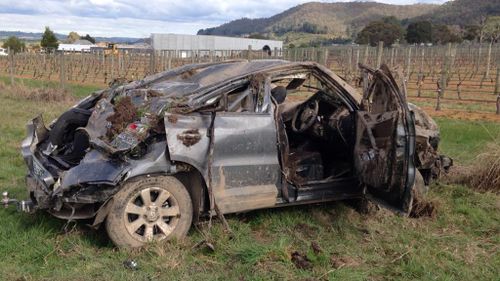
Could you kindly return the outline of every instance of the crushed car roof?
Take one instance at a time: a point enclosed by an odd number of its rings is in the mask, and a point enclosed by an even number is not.
[[[333,77],[336,83],[347,91],[359,103],[361,100],[361,95],[353,88],[338,76],[326,68],[316,63],[310,62],[291,62],[283,60],[257,60],[253,61],[241,60],[229,61],[212,63],[192,64],[155,74],[119,87],[112,89],[113,93],[117,94],[134,90],[146,90],[154,93],[164,98],[185,98],[189,96],[190,101],[199,98],[210,90],[222,84],[243,78],[253,74],[281,71],[299,71],[305,69],[319,69]]]

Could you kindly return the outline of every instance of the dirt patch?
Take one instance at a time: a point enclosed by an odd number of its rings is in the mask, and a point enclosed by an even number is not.
[[[133,104],[130,97],[126,96],[118,100],[114,107],[114,114],[106,119],[112,124],[107,133],[108,137],[111,138],[116,135],[120,133],[131,123],[137,118],[137,110]]]
[[[306,255],[303,255],[296,251],[291,253],[291,260],[297,268],[302,269],[310,269],[312,268],[312,264],[311,262]]]
[[[311,238],[312,237],[316,236],[318,232],[318,230],[314,227],[304,223],[299,223],[294,227],[294,231],[300,233],[301,233],[307,237]]]
[[[311,247],[313,251],[316,255],[320,254],[322,252],[322,248],[320,246],[318,242],[314,241],[311,242]]]
[[[355,267],[360,265],[360,262],[359,262],[353,258],[345,256],[340,256],[337,254],[332,254],[330,257],[330,262],[332,266],[333,267],[337,269],[344,267]]]
[[[413,203],[412,208],[409,215],[411,218],[417,218],[426,217],[435,218],[437,215],[437,204],[434,202],[422,199],[420,197],[416,196],[415,196],[413,200]]]
[[[181,133],[177,135],[177,139],[181,141],[186,147],[189,147],[196,144],[197,143],[201,140],[201,136],[198,129],[188,129],[190,130],[186,130]]]
[[[482,112],[478,111],[472,112],[465,110],[443,109],[437,112],[434,108],[426,106],[419,106],[427,113],[432,117],[443,117],[460,120],[471,120],[475,121],[476,120],[493,121],[500,122],[500,115],[498,115],[493,112]]]

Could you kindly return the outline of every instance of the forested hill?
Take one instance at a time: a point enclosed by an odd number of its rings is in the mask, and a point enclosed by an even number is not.
[[[215,35],[238,36],[255,33],[266,34],[273,33],[278,36],[288,32],[300,32],[320,34],[329,34],[338,37],[349,37],[352,33],[357,31],[371,21],[387,16],[394,16],[399,19],[403,19],[412,18],[430,13],[439,7],[438,5],[426,4],[402,5],[394,5],[372,2],[323,3],[311,2],[294,7],[274,16],[268,18],[252,19],[245,18],[232,21],[218,27],[203,29],[198,32],[199,35]]]
[[[458,25],[463,27],[469,25],[477,25],[488,16],[500,16],[500,0],[455,0],[453,1],[449,1],[435,9],[430,13],[419,16],[413,20],[428,20],[435,24]]]

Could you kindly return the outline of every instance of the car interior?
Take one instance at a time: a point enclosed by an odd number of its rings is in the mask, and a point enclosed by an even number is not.
[[[288,180],[297,186],[307,183],[335,180],[344,177],[353,176],[353,151],[355,132],[354,114],[350,112],[337,95],[319,82],[310,72],[299,75],[294,75],[290,77],[282,77],[272,80],[271,94],[278,105],[279,126],[284,133],[281,138],[282,165]]]

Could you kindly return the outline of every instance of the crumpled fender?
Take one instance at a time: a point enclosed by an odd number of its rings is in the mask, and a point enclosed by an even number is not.
[[[68,170],[62,175],[60,188],[55,191],[55,194],[65,192],[75,186],[88,185],[97,185],[101,184],[113,186],[119,184],[122,180],[125,181],[129,178],[147,174],[164,173],[173,173],[175,168],[171,164],[170,160],[166,153],[167,145],[165,140],[149,145],[147,153],[140,159],[131,159],[126,157],[116,158],[108,157],[105,153],[95,149],[88,152],[80,164]]]
[[[86,155],[80,164],[70,169],[64,173],[61,178],[61,187],[54,192],[57,193],[65,192],[74,186],[80,186],[83,184],[91,184],[95,185],[97,184],[116,185],[131,168],[127,162],[121,161],[118,159],[111,159],[101,152],[97,150],[91,150]]]

